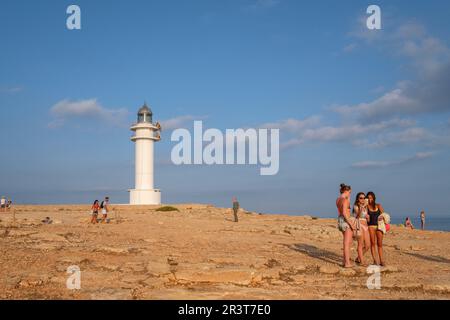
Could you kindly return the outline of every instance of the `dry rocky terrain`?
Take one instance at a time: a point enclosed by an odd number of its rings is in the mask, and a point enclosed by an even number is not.
[[[369,276],[365,267],[341,268],[342,237],[333,219],[318,219],[307,216],[290,216],[278,214],[261,214],[241,211],[239,223],[233,223],[231,210],[206,205],[186,204],[174,206],[181,211],[157,212],[153,206],[113,206],[110,224],[89,224],[89,205],[15,206],[15,223],[12,212],[0,214],[0,299],[450,299],[450,233],[413,230],[393,226],[384,243],[388,266],[381,269],[381,290],[369,290],[365,284]],[[79,266],[81,273],[81,290],[66,289],[67,268],[73,265]],[[45,217],[51,217],[52,224],[41,223]],[[366,253],[366,260],[371,263],[370,253]]]

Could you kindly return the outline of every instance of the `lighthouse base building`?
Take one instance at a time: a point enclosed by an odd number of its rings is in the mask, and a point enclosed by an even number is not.
[[[130,204],[133,205],[156,205],[161,204],[161,193],[159,189],[143,190],[133,189],[129,189],[130,195]]]
[[[161,203],[161,191],[154,188],[154,143],[160,140],[160,132],[161,128],[159,123],[153,124],[152,121],[152,112],[146,104],[138,111],[138,121],[130,128],[135,134],[130,138],[135,144],[135,188],[130,190],[130,205],[156,205]]]

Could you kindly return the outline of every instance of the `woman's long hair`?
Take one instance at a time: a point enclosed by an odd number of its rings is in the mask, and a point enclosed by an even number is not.
[[[359,192],[356,196],[356,197],[353,207],[353,215],[355,212],[355,206],[359,206],[357,207],[361,206],[359,204],[359,197],[362,195],[366,196],[365,195],[365,193],[363,192]]]
[[[98,204],[99,200],[95,200],[93,204],[93,207],[97,202]]]
[[[366,196],[366,198],[370,198],[368,197],[371,196],[373,197],[373,206],[376,210],[378,207],[378,206],[376,202],[376,197],[374,193],[375,192],[369,191]],[[370,206],[370,203],[369,204]]]

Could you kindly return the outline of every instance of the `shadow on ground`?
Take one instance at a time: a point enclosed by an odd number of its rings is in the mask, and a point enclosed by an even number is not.
[[[450,259],[438,256],[427,256],[415,253],[411,253],[405,252],[405,254],[421,259],[428,261],[442,263],[450,264]]]
[[[299,243],[301,244],[288,245],[288,248],[295,251],[305,254],[313,258],[321,260],[328,263],[336,264],[341,265],[342,261],[342,256],[336,254],[336,253],[323,249],[317,247],[312,245],[305,244]]]

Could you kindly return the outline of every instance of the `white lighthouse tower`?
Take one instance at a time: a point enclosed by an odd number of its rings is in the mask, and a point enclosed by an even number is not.
[[[152,205],[161,203],[161,194],[160,190],[154,188],[154,142],[160,141],[160,127],[159,123],[153,124],[152,119],[152,112],[148,106],[146,104],[138,110],[137,123],[132,125],[131,130],[136,133],[130,138],[135,144],[135,189],[129,190],[130,194],[130,205]]]

